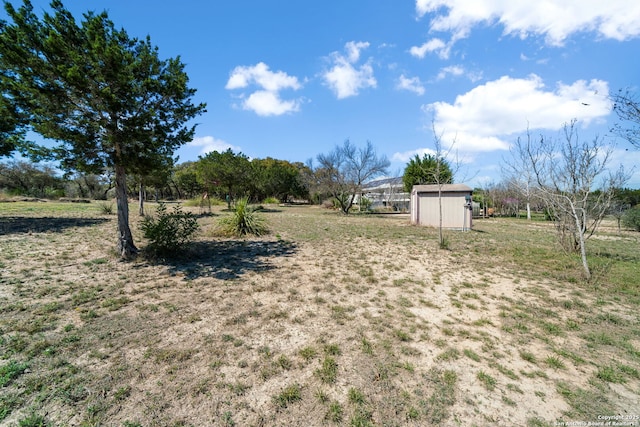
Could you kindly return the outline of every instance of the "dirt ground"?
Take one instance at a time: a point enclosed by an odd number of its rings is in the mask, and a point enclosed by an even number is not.
[[[406,215],[344,217],[313,207],[276,207],[264,213],[272,232],[264,238],[238,239],[211,237],[215,222],[223,213],[199,218],[203,232],[179,260],[119,261],[112,251],[116,217],[85,211],[25,217],[2,211],[1,229],[0,282],[2,359],[29,363],[24,373],[2,389],[3,402],[15,402],[1,425],[15,425],[29,413],[42,415],[51,425],[160,426],[250,426],[381,425],[503,426],[567,425],[571,422],[599,422],[601,417],[619,414],[632,418],[640,414],[640,338],[637,306],[616,298],[607,299],[540,271],[528,272],[495,254],[481,251],[466,237],[452,236],[451,250],[438,250],[434,230],[410,226]],[[469,238],[489,242],[503,237],[492,222],[478,223]],[[599,381],[604,366],[624,376],[620,381]],[[606,342],[604,333],[620,325],[621,329]],[[608,312],[616,322],[594,322]],[[132,217],[137,242],[143,243]]]

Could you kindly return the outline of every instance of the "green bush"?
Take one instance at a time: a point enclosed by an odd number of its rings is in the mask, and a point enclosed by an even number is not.
[[[212,197],[208,198],[209,202],[203,202],[202,197],[197,197],[182,201],[182,205],[186,207],[197,207],[204,206],[209,204],[212,206],[218,206],[225,205],[226,202],[216,197]]]
[[[374,202],[370,199],[365,197],[362,197],[360,200],[360,208],[365,211],[366,211],[370,210],[373,203]]]
[[[274,197],[266,197],[268,198],[264,199],[262,203],[265,204],[278,204],[280,203],[278,199]]]
[[[632,229],[636,231],[640,231],[640,205],[625,212],[622,218],[622,222],[625,227]]]
[[[266,226],[264,218],[257,214],[256,210],[248,205],[248,198],[240,198],[235,205],[235,210],[231,216],[224,217],[219,221],[224,234],[236,236],[242,236],[251,235],[260,236],[265,234],[269,231]]]
[[[157,209],[157,218],[152,216],[146,216],[141,223],[141,229],[146,237],[150,242],[148,248],[152,253],[160,255],[171,255],[176,253],[190,243],[198,230],[199,226],[195,217],[192,213],[187,212],[183,212],[180,206],[175,206],[173,212],[168,212],[165,203],[160,203]]]

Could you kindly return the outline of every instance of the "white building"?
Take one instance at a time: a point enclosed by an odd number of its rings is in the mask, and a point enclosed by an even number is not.
[[[362,196],[373,202],[371,206],[374,209],[383,209],[387,208],[396,211],[407,211],[409,208],[410,194],[404,191],[404,185],[400,176],[395,178],[387,178],[371,181],[363,185],[362,192]]]

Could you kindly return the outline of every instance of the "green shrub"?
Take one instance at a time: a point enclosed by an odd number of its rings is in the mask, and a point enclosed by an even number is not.
[[[187,212],[183,212],[179,206],[175,206],[173,212],[168,212],[165,203],[160,203],[157,209],[157,218],[152,216],[146,216],[141,223],[141,229],[146,237],[150,242],[148,248],[152,253],[160,255],[169,255],[174,254],[191,242],[199,227],[196,219],[194,215]]]
[[[626,211],[622,218],[622,222],[625,227],[632,229],[635,231],[640,231],[640,205]]]
[[[235,210],[231,216],[224,217],[220,221],[220,225],[224,234],[235,236],[242,236],[251,235],[260,236],[265,234],[269,231],[266,226],[264,218],[257,214],[256,210],[248,205],[248,198],[240,198],[235,205]]]
[[[373,203],[374,202],[370,199],[365,197],[361,197],[360,202],[359,200],[361,210],[367,211],[370,210]]]
[[[208,206],[209,204],[212,206],[221,206],[226,204],[226,202],[216,197],[211,196],[208,200],[208,202],[203,202],[202,197],[196,197],[182,201],[182,205],[186,207],[193,207]]]
[[[278,204],[280,203],[278,199],[274,197],[266,197],[268,198],[264,199],[262,203],[265,204]]]

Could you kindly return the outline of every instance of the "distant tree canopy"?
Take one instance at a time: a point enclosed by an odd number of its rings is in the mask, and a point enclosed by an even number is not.
[[[306,166],[300,163],[295,164],[287,161],[274,159],[269,157],[265,159],[255,159],[251,161],[253,172],[255,186],[254,190],[255,196],[258,200],[262,200],[268,197],[274,197],[284,203],[288,202],[290,197],[297,198],[308,198],[308,191],[302,180],[301,172]]]
[[[196,90],[188,88],[188,78],[179,58],[162,60],[158,56],[158,49],[151,44],[149,37],[144,40],[130,38],[124,29],[117,30],[105,12],[98,14],[87,12],[79,24],[59,0],[51,1],[52,14],[45,12],[42,18],[37,17],[29,0],[23,0],[23,6],[16,10],[10,3],[5,2],[5,9],[12,22],[0,21],[0,79],[3,108],[16,123],[4,122],[2,131],[15,137],[26,126],[45,137],[60,142],[50,152],[52,158],[58,160],[64,169],[98,173],[108,167],[114,169],[118,217],[118,249],[124,258],[137,253],[129,226],[126,181],[126,173],[140,173],[152,169],[158,158],[169,158],[175,149],[193,138],[195,127],[186,125],[190,120],[205,111],[205,105],[191,103]],[[4,152],[12,148],[11,143],[3,142],[2,148]]]
[[[614,200],[615,200],[628,207],[634,207],[640,205],[640,189],[619,188],[614,191]]]
[[[42,165],[21,161],[14,161],[7,163],[0,163],[0,188],[12,195],[17,195],[41,198],[56,197],[64,196],[64,180],[58,176],[54,168],[49,165]]]
[[[200,157],[190,168],[180,171],[176,177],[187,187],[204,189],[211,195],[227,200],[229,209],[232,201],[247,196],[250,200],[260,201],[272,196],[282,202],[287,202],[290,197],[307,198],[308,191],[302,180],[301,171],[305,166],[301,164],[293,164],[287,161],[270,158],[249,160],[247,156],[242,153],[235,153],[230,149],[224,152],[212,152]]]
[[[185,162],[175,166],[173,175],[172,182],[177,193],[176,195],[178,199],[186,198],[184,199],[194,198],[202,192],[203,185],[198,179],[196,167],[197,166],[195,162]]]
[[[426,154],[421,158],[416,153],[415,157],[411,158],[405,169],[403,179],[404,188],[406,192],[410,192],[414,185],[437,184],[449,184],[453,183],[453,173],[448,162],[446,160],[430,154]]]

